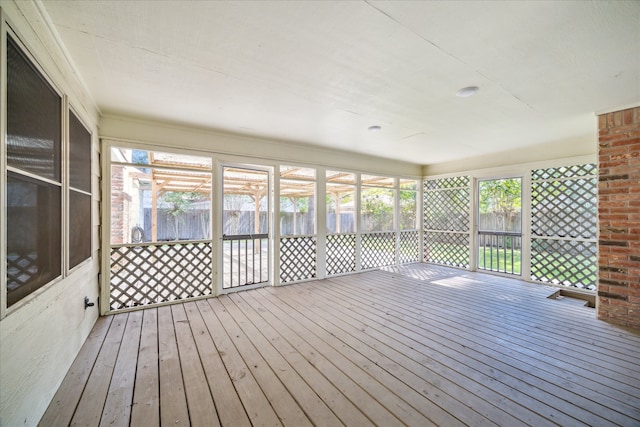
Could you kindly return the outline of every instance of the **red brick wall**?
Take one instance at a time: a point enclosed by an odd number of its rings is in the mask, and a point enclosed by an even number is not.
[[[111,169],[111,243],[114,244],[125,243],[123,236],[124,236],[126,211],[125,209],[124,178],[124,166],[113,166]]]
[[[597,310],[599,318],[620,325],[640,328],[640,107],[599,115],[599,170],[598,203],[599,234],[598,257],[599,277]]]

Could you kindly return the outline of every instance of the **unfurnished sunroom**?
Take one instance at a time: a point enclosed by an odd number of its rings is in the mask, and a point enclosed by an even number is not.
[[[640,166],[640,7],[637,2],[203,2],[1,1],[1,78],[0,265],[0,425],[158,425],[178,422],[199,425],[634,425],[640,422],[639,306],[640,248],[638,241]]]

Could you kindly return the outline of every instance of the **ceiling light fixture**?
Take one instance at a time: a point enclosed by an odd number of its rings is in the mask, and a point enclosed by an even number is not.
[[[469,97],[474,95],[478,92],[479,88],[476,86],[470,86],[461,89],[456,92],[456,96],[464,98]]]
[[[377,125],[375,125],[368,127],[368,129],[371,132],[377,132],[381,130],[382,129],[381,126]]]

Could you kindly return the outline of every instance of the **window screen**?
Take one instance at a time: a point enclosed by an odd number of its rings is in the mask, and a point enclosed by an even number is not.
[[[72,268],[91,257],[91,195],[87,195],[76,191],[70,191],[69,208],[69,268]]]
[[[12,40],[7,37],[7,165],[23,170],[54,181],[60,181],[61,131],[61,99],[44,78],[35,68]]]
[[[11,38],[7,36],[7,124],[6,147],[8,172],[6,192],[7,306],[12,305],[57,277],[61,275],[62,245],[61,200],[62,194],[61,171],[61,98],[47,82]]]
[[[70,179],[70,187],[89,193],[91,192],[91,134],[85,128],[73,112],[70,112],[69,119],[69,157]]]
[[[7,176],[7,305],[10,306],[25,296],[38,289],[61,274],[61,187],[10,172]]]

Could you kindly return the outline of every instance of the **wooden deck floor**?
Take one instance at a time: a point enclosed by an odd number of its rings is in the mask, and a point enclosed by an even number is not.
[[[40,425],[229,426],[325,426],[534,425],[640,426],[640,335],[596,320],[594,310],[567,301],[546,299],[553,289],[501,277],[417,264],[398,271],[377,271],[282,287],[251,290],[210,299],[100,318],[41,421]]]

